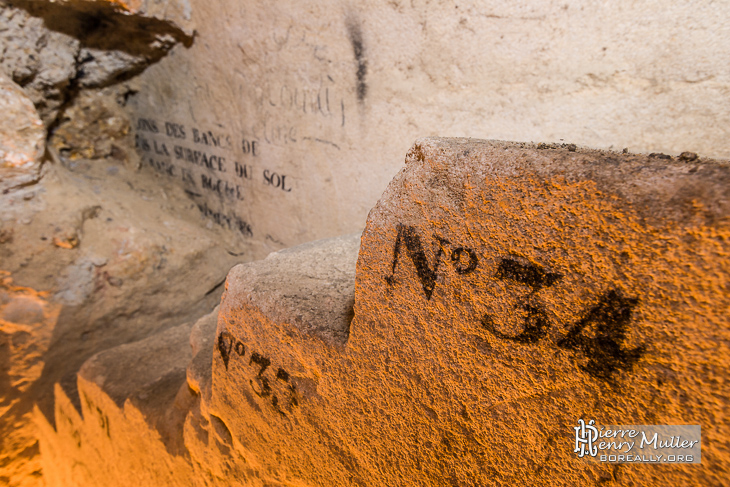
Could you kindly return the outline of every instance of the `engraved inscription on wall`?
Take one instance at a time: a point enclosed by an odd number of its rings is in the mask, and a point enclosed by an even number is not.
[[[346,104],[331,76],[324,74],[322,80],[315,86],[297,86],[278,83],[264,83],[262,88],[242,87],[241,97],[250,101],[256,114],[252,122],[243,122],[240,132],[234,133],[225,129],[224,123],[213,122],[207,126],[191,122],[146,115],[138,117],[134,122],[136,148],[144,164],[160,174],[177,182],[195,202],[203,216],[223,228],[238,233],[245,238],[258,237],[254,222],[242,216],[255,208],[253,194],[268,200],[293,196],[299,201],[307,194],[297,194],[301,176],[291,158],[282,154],[293,155],[317,147],[337,152],[342,150],[338,137],[344,135],[346,120]]]
[[[221,131],[208,130],[186,124],[149,118],[138,118],[136,122],[135,145],[141,155],[144,164],[149,166],[159,173],[181,182],[186,191],[196,202],[199,209],[204,216],[222,227],[239,232],[246,237],[254,237],[252,226],[234,211],[217,210],[212,207],[235,208],[237,202],[246,201],[248,194],[256,184],[285,193],[291,192],[294,186],[293,178],[289,175],[268,169],[257,162],[262,148],[258,141],[241,137],[237,139]],[[211,198],[219,200],[219,205],[209,205]],[[234,144],[238,145],[240,150],[234,151]],[[235,156],[236,152],[240,152],[244,157]]]

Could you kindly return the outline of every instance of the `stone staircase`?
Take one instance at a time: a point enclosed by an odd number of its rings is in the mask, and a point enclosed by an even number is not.
[[[428,138],[417,141],[407,155],[406,164],[371,211],[363,234],[329,239],[273,253],[263,260],[236,266],[229,273],[220,308],[198,321],[166,330],[148,339],[102,352],[88,360],[78,374],[81,412],[56,388],[56,429],[45,423],[41,445],[47,485],[343,486],[634,485],[722,485],[730,475],[728,404],[730,232],[730,168],[725,162],[587,150],[573,146],[539,145],[465,139]],[[577,457],[575,427],[579,418],[607,425],[702,424],[702,465],[633,465],[591,462]]]

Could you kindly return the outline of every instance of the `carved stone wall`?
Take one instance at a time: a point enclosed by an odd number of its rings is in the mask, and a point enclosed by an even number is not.
[[[726,129],[729,111],[725,96],[730,78],[724,58],[730,44],[724,6],[706,0],[682,5],[656,1],[572,2],[535,1],[511,3],[493,1],[433,2],[376,1],[361,5],[335,0],[310,3],[265,1],[191,0],[189,5],[195,36],[191,46],[177,45],[166,58],[143,73],[129,105],[143,163],[183,187],[209,221],[256,245],[255,258],[263,258],[268,252],[318,238],[359,231],[367,213],[399,167],[401,157],[417,137],[437,135],[576,144],[600,148],[674,154],[689,151],[717,157],[730,157]]]
[[[728,161],[669,159],[556,146],[428,137],[415,142],[405,164],[370,214],[363,234],[308,243],[231,269],[219,310],[191,325],[185,325],[95,356],[84,364],[78,376],[81,415],[59,390],[55,417],[60,430],[45,437],[48,467],[57,485],[127,485],[129,477],[150,485],[263,485],[464,486],[609,484],[614,485],[722,485],[729,469],[725,413],[730,397],[727,378],[728,243]],[[591,462],[576,456],[574,426],[583,418],[606,424],[702,425],[701,465],[631,465]],[[194,358],[182,345],[188,332]],[[109,480],[109,463],[121,473]]]
[[[555,436],[529,437],[548,456],[502,457],[491,438],[515,445],[528,440],[509,415],[541,406],[561,422],[590,396],[622,405],[643,421],[693,419],[714,425],[727,401],[725,364],[709,349],[725,344],[725,299],[725,168],[704,157],[730,157],[726,133],[729,33],[723,4],[706,0],[676,6],[661,2],[484,2],[376,1],[361,5],[335,0],[315,2],[0,0],[0,92],[6,111],[0,139],[0,484],[21,485],[107,484],[114,478],[138,485],[229,484],[231,478],[257,485],[429,482],[504,481],[578,479],[551,469],[565,459]],[[664,480],[714,483],[727,469],[722,428],[709,432],[708,473],[672,470]],[[418,137],[440,135],[543,142],[537,145],[476,144],[430,139],[408,154],[410,168],[401,175],[402,156]],[[224,277],[234,264],[262,259],[271,252],[325,237],[335,238],[232,270],[219,324],[211,310],[220,300]],[[583,479],[636,481],[628,474],[585,468]],[[371,211],[355,283],[356,241],[335,237],[361,231]],[[452,169],[461,164],[497,185],[492,187]],[[650,156],[592,152],[574,146],[644,152]],[[657,417],[638,415],[639,407],[655,408]],[[234,297],[251,312],[244,315],[231,304]],[[672,361],[671,349],[684,359],[682,368]],[[518,429],[504,434],[500,420]],[[615,395],[622,386],[634,399]],[[493,458],[517,461],[508,468]]]

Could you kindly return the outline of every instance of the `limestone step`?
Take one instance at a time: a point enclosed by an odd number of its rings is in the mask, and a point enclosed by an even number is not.
[[[45,430],[46,481],[48,485],[109,485],[109,473],[115,471],[115,485],[130,485],[130,478],[142,485],[231,485],[232,478],[244,485],[279,485],[276,472],[270,474],[231,434],[226,424],[209,409],[212,385],[212,362],[214,351],[232,345],[228,353],[235,355],[239,349],[216,335],[218,308],[193,324],[189,323],[160,332],[144,340],[112,348],[87,360],[78,375],[81,415],[60,387],[56,391],[56,431]],[[356,264],[360,234],[313,242],[270,254],[267,259],[234,268],[231,273],[241,272],[243,278],[234,280],[239,291],[248,281],[253,286],[245,291],[254,302],[266,306],[269,313],[296,317],[300,329],[336,346],[344,347],[352,314]]]
[[[140,341],[115,347],[95,355],[85,362],[77,376],[81,412],[77,410],[62,388],[56,386],[55,415],[56,430],[52,431],[46,423],[40,423],[44,429],[42,445],[45,485],[184,485],[193,473],[185,433],[185,423],[191,409],[196,408],[196,396],[185,378],[196,357],[191,351],[190,340],[199,324],[215,319],[217,312],[203,317],[196,324],[189,323],[168,329]]]
[[[236,266],[229,273],[219,312],[139,343],[119,347],[89,360],[78,377],[82,396],[91,399],[82,419],[58,409],[59,436],[94,442],[108,427],[112,439],[103,456],[65,452],[57,457],[92,472],[114,472],[120,486],[135,478],[144,485],[432,486],[453,485],[574,485],[608,483],[619,485],[722,485],[729,469],[726,412],[730,399],[727,377],[730,252],[730,165],[691,156],[633,155],[563,146],[460,139],[428,138],[417,141],[406,157],[406,164],[371,211],[363,234],[324,240],[274,253],[264,260]],[[699,424],[702,428],[702,465],[623,465],[585,461],[574,452],[578,419],[605,425]],[[184,444],[169,442],[175,431]],[[189,333],[192,355],[183,337]]]
[[[685,154],[681,157],[623,154],[567,146],[458,139],[430,138],[418,140],[407,155],[405,168],[396,176],[369,215],[357,262],[354,315],[345,347],[331,340],[301,314],[307,290],[296,298],[270,290],[277,279],[290,290],[289,274],[264,262],[235,268],[229,275],[219,317],[210,411],[222,420],[245,449],[280,480],[305,485],[569,485],[614,481],[624,485],[720,485],[730,466],[726,445],[730,427],[724,419],[730,398],[727,376],[730,251],[730,165]],[[702,424],[702,466],[630,466],[582,461],[574,451],[578,419],[605,425]]]
[[[353,314],[355,279],[355,268],[360,242],[360,234],[351,235],[316,241],[272,253],[264,260],[238,265],[229,272],[226,287],[228,295],[240,297],[236,305],[243,307],[248,306],[275,322],[290,322],[300,333],[321,338],[325,342],[332,345],[341,345],[346,343]],[[235,353],[235,345],[228,354]]]

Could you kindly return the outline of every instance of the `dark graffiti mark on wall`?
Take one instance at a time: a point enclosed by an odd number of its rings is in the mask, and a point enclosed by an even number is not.
[[[520,303],[518,306],[522,308],[526,313],[524,318],[523,329],[519,334],[513,335],[502,333],[495,324],[493,318],[489,314],[485,314],[482,318],[481,322],[484,327],[494,335],[499,338],[514,341],[519,343],[528,344],[535,343],[547,335],[548,321],[547,315],[541,307],[526,303]]]
[[[314,137],[302,137],[302,141],[303,140],[314,142],[331,146],[337,149],[337,150],[341,150],[340,146],[328,140],[318,138]]]
[[[332,140],[332,129],[344,129],[346,121],[346,109],[345,98],[336,80],[328,74],[322,72],[317,79],[309,79],[305,82],[284,82],[264,80],[254,86],[238,86],[242,97],[251,100],[253,110],[257,115],[256,119],[246,124],[242,130],[243,142],[242,147],[245,154],[257,155],[260,147],[253,147],[253,143],[281,147],[297,144],[303,141],[325,141],[326,145],[338,149],[338,140]],[[302,121],[309,122],[302,125]],[[350,92],[349,87],[345,91]],[[249,148],[247,142],[251,144]]]
[[[228,365],[230,360],[230,356],[231,350],[233,346],[233,339],[231,335],[227,332],[222,332],[218,337],[217,344],[217,348],[220,354],[224,364],[227,371],[228,369]],[[226,345],[225,340],[229,338],[229,343],[227,347]]]
[[[176,145],[173,149],[176,160],[185,162],[214,171],[223,173],[227,172],[226,158],[212,154],[206,154],[204,151],[192,150],[188,148]]]
[[[624,296],[619,289],[609,289],[599,297],[598,303],[581,313],[581,317],[555,345],[559,349],[581,353],[587,361],[578,366],[594,378],[609,381],[619,369],[630,371],[646,351],[646,344],[630,349],[623,348],[633,311],[639,302],[638,298]],[[538,264],[513,256],[501,258],[494,275],[496,279],[510,281],[526,286],[530,290],[523,296],[519,297],[513,307],[522,318],[521,331],[514,333],[507,333],[501,329],[495,316],[486,313],[479,320],[484,329],[497,338],[525,345],[535,344],[547,337],[551,324],[547,313],[537,294],[542,289],[552,287],[564,277],[560,274],[548,271]],[[429,263],[420,238],[414,227],[398,224],[390,275],[384,277],[389,286],[395,285],[395,272],[403,247],[413,264],[427,300],[431,299],[435,286],[439,264],[445,248],[451,245],[449,241],[434,234],[437,247],[434,251],[434,263]],[[451,263],[459,274],[468,274],[477,268],[478,256],[472,249],[457,247],[451,251]]]
[[[436,247],[433,266],[430,265],[422,245],[421,240],[414,227],[398,224],[397,229],[398,231],[394,248],[391,274],[385,277],[387,283],[391,286],[395,284],[395,272],[403,247],[413,263],[427,299],[430,300],[436,285],[437,273],[444,251],[444,247],[450,245],[449,241],[436,235],[433,236],[436,242]],[[477,268],[478,260],[476,253],[471,249],[463,247],[458,247],[451,252],[451,263],[459,274],[467,274],[472,272]]]
[[[217,347],[227,371],[229,370],[229,365],[233,351],[242,359],[241,363],[257,370],[253,378],[249,380],[249,385],[254,393],[262,399],[269,398],[274,409],[282,415],[286,416],[287,412],[282,407],[289,411],[293,408],[298,406],[297,392],[294,384],[290,379],[289,373],[279,367],[273,377],[273,382],[265,374],[271,365],[271,360],[257,352],[251,352],[247,363],[244,359],[246,352],[246,347],[240,340],[236,340],[231,333],[224,331],[217,337]],[[288,401],[280,401],[280,397],[288,396]]]
[[[165,121],[164,125],[158,124],[156,120],[148,118],[138,118],[136,126],[137,132],[146,132],[154,134],[163,134],[170,138],[184,140],[186,140],[189,132],[186,132],[186,127],[182,124],[169,121]],[[197,144],[228,149],[231,147],[231,139],[229,135],[218,133],[208,130],[202,130],[192,126],[192,143]],[[159,126],[164,126],[164,131],[159,130]]]
[[[344,99],[337,95],[338,90],[335,80],[329,75],[323,75],[315,84],[300,85],[265,83],[259,86],[253,98],[255,107],[266,114],[266,110],[296,114],[315,116],[336,120],[335,116],[341,111],[344,115]],[[270,120],[268,125],[273,126]]]
[[[238,162],[234,162],[235,175],[242,179],[249,179],[249,180],[253,178],[253,167],[249,165],[245,164],[239,164]]]
[[[201,174],[201,186],[204,190],[216,193],[221,196],[223,196],[240,201],[244,201],[243,191],[240,185],[233,185],[226,180],[222,180],[214,177],[209,177],[204,174]]]
[[[258,156],[258,141],[254,140],[248,140],[244,138],[241,145],[242,151],[246,155],[250,154],[253,156]]]
[[[151,119],[139,118],[136,127],[137,131],[142,132],[147,132],[156,134],[160,132],[159,131],[156,121]]]
[[[193,142],[196,144],[219,148],[231,150],[232,146],[232,138],[228,135],[216,133],[209,130],[205,131],[194,128],[192,129],[193,137]]]
[[[358,102],[363,103],[367,94],[368,87],[366,82],[367,68],[367,60],[365,56],[365,52],[364,43],[361,25],[357,20],[352,18],[347,20],[347,28],[350,42],[352,46],[353,52],[357,67],[356,70],[356,90]]]
[[[191,172],[195,168],[207,171],[201,179],[202,188],[233,200],[243,200],[244,187],[225,182],[218,183],[212,174],[223,174],[231,172],[244,181],[254,181],[256,171],[264,177],[260,180],[264,186],[272,186],[286,192],[290,192],[292,188],[292,177],[263,168],[257,169],[254,165],[233,160],[231,156],[226,156],[211,152],[215,150],[225,150],[230,154],[232,147],[230,136],[209,131],[203,132],[193,127],[192,131],[194,144],[203,145],[209,147],[204,150],[187,147],[178,143],[171,145],[166,142],[149,138],[146,133],[158,134],[172,138],[177,141],[186,139],[186,127],[179,123],[165,122],[165,133],[158,131],[158,124],[155,120],[140,118],[137,124],[138,132],[135,136],[135,146],[143,155],[143,160],[153,169],[170,177],[179,178],[189,185],[197,188],[196,178]],[[244,138],[241,143],[241,152],[247,157],[257,157],[260,153],[260,146],[258,140],[251,140]],[[272,137],[283,138],[280,132],[272,133]],[[293,137],[290,130],[287,137]]]
[[[150,118],[139,118],[136,125],[135,144],[142,156],[143,163],[162,175],[182,181],[185,192],[197,201],[197,205],[204,217],[225,228],[238,231],[247,238],[253,236],[250,224],[232,211],[225,211],[226,207],[246,200],[253,184],[259,184],[264,188],[277,189],[267,194],[291,193],[296,187],[296,180],[289,175],[256,166],[252,163],[241,162],[232,155],[232,138],[228,135],[208,130],[204,131],[194,127],[190,129],[182,124],[166,121],[162,124]],[[240,150],[245,157],[255,158],[261,153],[258,140],[242,139]],[[224,209],[216,210],[209,207],[208,203],[199,199],[208,199],[212,194],[216,196]],[[150,135],[169,138],[174,142],[152,139]],[[223,150],[227,155],[215,152]],[[193,144],[192,148],[185,144]]]
[[[258,391],[254,384],[253,379],[248,381],[253,391],[260,397],[266,397],[271,395],[271,388],[268,379],[263,376],[264,371],[268,368],[271,363],[270,359],[261,355],[255,351],[250,355],[249,365],[255,364],[260,367],[254,379],[258,382]]]
[[[182,125],[170,122],[165,122],[165,131],[167,136],[170,137],[184,140],[186,138],[185,127]]]
[[[290,406],[294,407],[298,406],[298,402],[297,398],[296,391],[294,384],[290,381],[290,377],[288,372],[281,368],[278,368],[276,375],[276,379],[286,384],[286,387],[288,387],[290,394]],[[272,403],[277,409],[280,413],[285,414],[279,407],[278,400],[276,396],[272,396]]]
[[[98,419],[100,428],[106,433],[107,437],[111,439],[110,429],[108,416],[102,411],[102,409],[94,404],[87,395],[83,395],[85,401],[88,408],[91,413],[95,413]]]
[[[82,442],[81,435],[76,426],[75,422],[71,418],[67,412],[59,405],[58,410],[58,415],[59,419],[64,421],[67,425],[72,437],[76,444],[77,448],[81,448]]]

